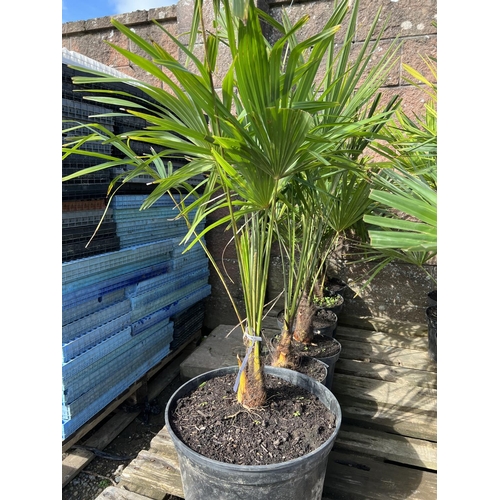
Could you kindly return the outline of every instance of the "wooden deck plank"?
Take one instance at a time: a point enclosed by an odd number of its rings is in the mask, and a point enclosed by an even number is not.
[[[120,482],[120,486],[128,490],[145,496],[150,499],[157,500],[164,500],[169,494],[180,497],[184,496],[180,472],[172,467],[169,462],[161,455],[150,451],[142,450],[134,460],[123,470]]]
[[[366,331],[377,331],[389,333],[396,333],[401,336],[405,336],[414,337],[418,336],[422,337],[426,337],[428,333],[428,328],[425,322],[419,323],[407,322],[392,320],[388,318],[364,317],[357,317],[344,314],[339,318],[339,326],[349,326],[355,328],[362,329]]]
[[[150,500],[150,498],[133,492],[128,491],[123,488],[118,487],[114,486],[110,486],[105,489],[97,498],[103,500]]]
[[[86,446],[102,450],[123,430],[139,415],[139,412],[129,413],[122,412],[117,414],[110,420],[90,438],[83,443]],[[95,455],[92,451],[81,449],[75,449],[62,460],[62,488],[75,477],[94,459]]]
[[[380,382],[376,380],[335,373],[333,378],[332,391],[335,395],[343,395],[348,396],[353,400],[359,400],[376,404],[383,404],[387,407],[392,406],[399,410],[418,410],[435,416],[437,411],[437,390],[413,386],[408,386],[391,382]]]
[[[343,423],[335,442],[335,450],[341,450],[352,451],[358,454],[364,454],[385,459],[391,461],[437,471],[437,444],[433,442],[415,439],[394,434],[347,425]]]
[[[168,430],[165,425],[159,432],[152,440],[150,446],[150,451],[156,453],[161,454],[164,459],[170,464],[173,469],[179,470],[179,462],[177,452],[173,443],[170,437]]]
[[[407,385],[437,389],[437,373],[431,372],[398,366],[375,363],[369,363],[358,360],[352,360],[345,358],[341,355],[335,366],[335,373],[339,373],[361,377]]]
[[[428,500],[437,498],[437,473],[422,471],[385,463],[363,456],[338,451],[334,449],[330,455],[325,480],[323,494],[338,500]]]
[[[431,360],[426,351],[418,349],[411,349],[370,343],[366,342],[342,340],[338,339],[342,346],[341,357],[346,359],[357,360],[377,364],[377,363],[433,372],[437,371],[436,364]]]
[[[361,342],[365,342],[395,347],[399,347],[407,349],[417,349],[427,351],[428,347],[428,342],[427,337],[412,335],[403,336],[398,332],[388,332],[384,331],[380,332],[376,331],[369,331],[357,328],[339,325],[336,331],[336,338],[341,342],[351,340]]]
[[[386,407],[380,404],[370,404],[364,403],[358,400],[354,401],[350,401],[337,394],[337,398],[342,410],[342,419],[343,423],[355,425],[367,428],[380,430],[394,434],[395,433],[405,437],[409,437],[437,442],[437,429],[436,416],[417,410],[412,411],[404,410],[399,410],[393,407]]]

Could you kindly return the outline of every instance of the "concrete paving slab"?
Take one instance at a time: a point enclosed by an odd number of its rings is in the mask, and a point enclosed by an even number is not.
[[[184,382],[205,372],[219,368],[237,365],[237,354],[243,357],[245,352],[242,337],[242,333],[240,328],[234,329],[234,325],[219,325],[207,336],[188,358],[181,363],[180,368],[180,378]]]

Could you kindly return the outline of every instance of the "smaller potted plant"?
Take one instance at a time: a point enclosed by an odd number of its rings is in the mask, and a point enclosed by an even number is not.
[[[314,295],[313,302],[316,307],[322,309],[330,310],[338,316],[342,312],[344,305],[344,299],[341,295],[337,295],[318,297],[320,296]]]
[[[335,277],[326,278],[325,282],[323,286],[323,296],[329,296],[340,295],[345,298],[345,293],[348,287],[347,283],[339,278]]]

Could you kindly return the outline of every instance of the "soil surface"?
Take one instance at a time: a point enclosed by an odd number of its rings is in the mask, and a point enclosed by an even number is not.
[[[347,287],[347,284],[341,280],[337,278],[329,278],[325,284],[323,290],[324,296],[332,296],[336,294],[344,295],[343,294]]]
[[[328,368],[325,363],[312,357],[308,356],[296,355],[294,359],[295,365],[289,368],[297,371],[314,379],[321,383],[323,383],[326,378],[328,374]],[[272,366],[273,354],[271,354],[266,358],[265,363],[267,365]]]
[[[286,381],[270,375],[265,375],[268,404],[262,408],[247,410],[237,403],[232,389],[235,381],[235,374],[231,374],[208,380],[189,395],[180,399],[172,412],[171,424],[178,437],[193,450],[211,459],[226,463],[245,465],[267,465],[297,458],[314,450],[327,440],[335,430],[335,416],[311,393]]]
[[[321,362],[315,358],[307,356],[299,356],[297,360],[297,365],[294,369],[299,372],[309,376],[315,380],[319,381],[321,384],[326,378],[328,373],[328,369],[323,362]]]
[[[316,313],[313,319],[313,327],[316,329],[322,329],[331,326],[332,324],[336,326],[338,321],[337,315],[332,309],[320,308]]]

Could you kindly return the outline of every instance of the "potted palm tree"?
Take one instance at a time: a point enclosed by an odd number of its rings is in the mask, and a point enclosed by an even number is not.
[[[202,244],[223,282],[225,278],[202,241],[206,232],[223,225],[230,231],[238,262],[245,307],[244,315],[237,311],[246,353],[236,366],[204,374],[183,385],[172,397],[166,409],[166,423],[178,452],[186,498],[221,498],[234,489],[239,498],[320,498],[328,454],[337,436],[341,421],[340,407],[332,393],[321,384],[293,370],[264,366],[261,357],[261,331],[272,245],[275,240],[284,207],[291,208],[286,197],[287,188],[320,166],[332,169],[354,168],[350,156],[332,155],[330,151],[349,148],[349,138],[369,135],[374,126],[386,120],[390,113],[370,116],[361,113],[373,94],[369,84],[360,86],[349,115],[351,95],[335,95],[313,90],[320,65],[327,58],[326,91],[336,88],[336,80],[365,71],[369,53],[338,76],[333,71],[335,61],[348,59],[351,38],[337,52],[335,35],[350,11],[349,31],[353,33],[359,2],[339,1],[321,32],[297,43],[294,35],[306,24],[306,16],[292,25],[285,19],[282,25],[255,7],[253,0],[213,1],[214,25],[206,30],[202,0],[196,2],[188,47],[158,25],[187,58],[186,66],[155,42],[148,42],[114,19],[111,23],[144,53],[145,57],[111,44],[114,50],[161,81],[167,91],[135,79],[119,79],[132,87],[140,87],[153,101],[155,105],[143,105],[126,92],[91,91],[91,101],[120,105],[124,113],[145,119],[146,128],[117,135],[97,123],[72,127],[72,132],[80,128],[91,132],[75,138],[63,148],[65,155],[84,153],[81,148],[88,140],[110,143],[122,154],[118,156],[87,152],[101,159],[103,163],[67,176],[65,180],[102,169],[124,165],[133,166],[127,174],[111,181],[110,198],[122,182],[146,173],[153,178],[154,190],[141,208],[146,209],[163,196],[182,190],[187,196],[177,205],[187,224],[185,242],[188,250],[194,243]],[[309,413],[318,412],[317,439],[302,450],[297,450],[297,440],[277,440],[279,444],[294,443],[289,455],[281,448],[263,453],[257,433],[267,428],[265,411],[273,410],[277,402],[291,402],[295,408],[278,428],[298,433],[314,424],[302,420]],[[198,398],[199,411],[187,410],[193,428],[208,436],[217,421],[217,436],[229,437],[229,449],[252,457],[231,457],[228,450],[210,456],[209,445],[218,443],[217,439],[200,440],[200,447],[185,444],[189,441],[178,418],[191,398]],[[228,46],[233,60],[222,79],[221,93],[214,87],[214,77],[220,43]],[[251,437],[232,437],[219,426],[238,418],[251,419],[240,427],[250,429]],[[90,76],[75,78],[76,84],[114,82],[116,78],[88,70]],[[198,232],[199,222],[221,208],[228,214]],[[270,24],[280,36],[272,46],[262,34],[261,21]],[[235,403],[234,411],[221,420],[208,412],[222,408],[225,402]],[[189,162],[175,171],[165,160],[172,154],[184,156]],[[134,141],[152,145],[151,154],[134,154]],[[207,400],[219,381],[226,385],[213,404]],[[193,45],[199,34],[204,48],[201,60],[194,54]],[[189,179],[203,175],[205,179],[200,186],[192,189]],[[192,424],[195,414],[207,419],[203,425]],[[337,106],[337,100],[343,104],[339,116],[329,112]],[[389,64],[388,59],[378,69],[379,80]],[[237,396],[229,397],[232,388]]]
[[[292,363],[290,343],[292,338],[301,344],[310,345],[318,328],[314,327],[320,309],[314,301],[323,299],[323,293],[330,295],[324,286],[327,282],[326,261],[339,238],[344,232],[363,224],[362,217],[372,202],[369,198],[369,169],[366,165],[368,158],[362,155],[370,141],[374,140],[399,103],[397,96],[390,100],[383,110],[379,106],[381,96],[378,91],[393,63],[396,46],[392,46],[369,71],[366,65],[378,45],[383,29],[377,35],[375,31],[379,18],[374,19],[365,42],[354,55],[350,48],[355,34],[358,2],[354,2],[352,16],[346,24],[346,29],[340,52],[335,55],[329,52],[325,77],[321,84],[312,90],[312,98],[329,105],[313,116],[318,124],[317,132],[336,130],[322,156],[323,160],[295,177],[283,193],[285,212],[284,222],[278,228],[278,238],[281,243],[280,248],[287,249],[282,254],[285,306],[279,323],[282,327],[279,344],[275,354],[274,365],[290,367]],[[298,44],[293,34],[290,41],[292,47]],[[284,13],[284,24],[290,23]],[[350,125],[348,131],[344,128],[347,121]]]

